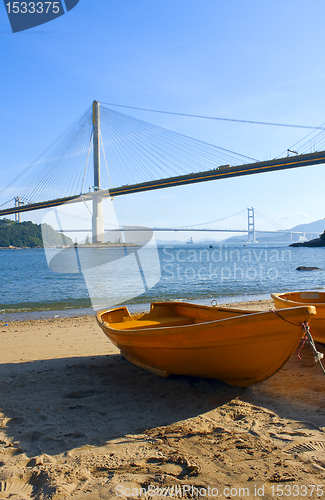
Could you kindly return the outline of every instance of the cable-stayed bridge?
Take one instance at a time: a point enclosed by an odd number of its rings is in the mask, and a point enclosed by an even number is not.
[[[0,191],[0,217],[15,214],[18,221],[20,213],[58,206],[81,198],[92,201],[92,238],[95,243],[104,231],[102,203],[105,198],[207,181],[313,165],[325,163],[325,132],[323,127],[316,128],[313,136],[293,151],[288,150],[287,156],[266,161],[261,161],[176,133],[112,110],[94,101],[93,105],[80,117],[42,154],[5,188]],[[248,215],[248,227],[239,232],[254,233],[252,216],[250,223]]]

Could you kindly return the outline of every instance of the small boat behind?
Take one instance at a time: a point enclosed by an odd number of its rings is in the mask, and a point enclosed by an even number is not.
[[[179,302],[160,302],[152,304],[148,313],[131,316],[125,306],[98,312],[97,321],[108,338],[118,347],[125,358],[136,365],[165,377],[173,374],[213,378],[221,380],[232,385],[244,387],[267,379],[280,369],[291,356],[299,345],[302,335],[301,323],[306,322],[316,312],[314,307],[303,306],[279,311],[258,312],[218,307],[211,307]]]
[[[313,337],[314,341],[325,344],[325,292],[313,291],[302,291],[300,292],[278,293],[271,294],[271,296],[277,309],[290,308],[304,305],[308,306],[311,305],[316,307],[317,315],[310,318],[309,324],[312,337]]]

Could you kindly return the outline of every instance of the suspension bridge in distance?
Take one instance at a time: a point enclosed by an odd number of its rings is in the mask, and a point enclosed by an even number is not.
[[[188,232],[199,233],[203,232],[214,233],[228,233],[247,234],[247,241],[253,243],[258,241],[258,237],[263,236],[287,236],[287,241],[291,242],[301,238],[315,238],[319,236],[319,232],[309,231],[301,231],[283,228],[269,218],[253,207],[251,207],[216,220],[198,224],[179,227],[153,227],[149,228],[132,226],[130,230],[134,232],[138,231],[142,232],[147,230],[155,232]],[[71,226],[79,222],[79,226],[72,229],[59,229],[58,232],[65,233],[80,233],[84,232],[91,233],[92,229],[89,227],[88,220],[68,214],[64,214],[60,212],[61,217],[66,215],[66,224]],[[262,230],[256,228],[256,214],[259,221],[264,220],[276,229]],[[119,232],[124,228],[115,228],[111,226],[104,228],[104,232],[114,233],[114,231]]]
[[[107,198],[209,181],[310,166],[325,163],[325,150],[298,154],[266,161],[260,161],[172,132],[113,111],[99,105],[99,101],[94,101],[92,107],[73,126],[66,134],[31,165],[30,176],[20,188],[10,184],[7,190],[15,195],[0,206],[0,217],[16,214],[16,220],[20,220],[20,213],[51,208],[83,199],[92,201],[92,242],[100,242],[100,235],[104,233],[104,223],[102,209],[102,201]],[[255,240],[255,230],[254,213],[248,211],[248,226],[244,229],[228,229],[228,232],[248,232],[250,242]],[[191,227],[185,228],[152,228],[156,231],[221,231],[221,229]],[[108,183],[102,183],[101,161],[105,159]],[[67,191],[69,186],[70,193],[59,194],[60,189]],[[87,191],[87,175],[92,172]],[[92,159],[93,167],[88,169],[90,156]],[[195,172],[187,173],[191,168]]]

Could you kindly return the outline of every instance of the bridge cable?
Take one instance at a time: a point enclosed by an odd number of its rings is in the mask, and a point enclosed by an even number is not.
[[[257,209],[255,207],[255,213],[262,218],[267,222],[268,222],[279,229],[282,230],[286,231],[287,229],[282,226],[271,219],[267,216],[265,215]]]
[[[295,143],[288,149],[279,154],[276,158],[282,158],[290,150],[297,150],[298,155],[299,154],[309,153],[313,152],[323,150],[325,145],[325,138],[324,127],[325,123],[324,123],[312,132],[311,132]],[[314,135],[314,137],[306,142],[304,142],[301,146],[299,145],[309,137]],[[314,151],[311,151],[311,147],[312,143],[314,147]]]
[[[124,105],[111,103],[101,103],[106,105],[120,107],[142,111],[180,116],[190,117],[195,118],[215,120],[220,121],[224,121],[244,123],[262,125],[284,127],[301,128],[308,129],[312,129],[316,130],[322,127],[325,131],[325,127],[314,126],[294,124],[290,124],[269,122],[248,120],[219,117],[208,116],[192,114],[176,112],[151,109]]]
[[[87,108],[87,110],[80,115],[67,129],[61,133],[59,137],[48,146],[45,151],[44,151],[29,165],[19,174],[4,188],[0,191],[0,196],[10,187],[26,173],[42,158],[44,154],[45,154],[59,142],[67,132],[73,128],[81,118],[82,118],[88,113],[91,108]]]
[[[93,131],[92,131],[89,142],[88,152],[86,161],[84,173],[81,188],[81,194],[83,191],[85,178],[87,170],[88,164],[90,153],[91,147],[93,136]]]
[[[225,217],[215,220],[202,223],[190,225],[187,225],[184,227],[189,228],[194,228],[203,225],[207,224],[211,224],[224,221],[228,219],[242,214],[248,212],[246,211],[248,210],[244,209],[240,211]],[[178,227],[174,229],[180,229],[183,227]]]
[[[100,141],[104,158],[106,169],[107,174],[110,188],[112,188],[112,186],[109,173],[108,166],[106,158],[104,145],[101,132],[99,130],[99,133]]]

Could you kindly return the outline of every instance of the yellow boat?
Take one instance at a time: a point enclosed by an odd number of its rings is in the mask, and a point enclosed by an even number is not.
[[[164,377],[174,374],[204,377],[218,379],[232,385],[244,387],[266,379],[279,370],[291,356],[299,345],[302,335],[302,322],[306,322],[316,312],[314,307],[301,307],[280,311],[256,312],[218,307],[210,307],[178,302],[152,303],[149,313],[131,316],[125,306],[98,312],[97,321],[106,335],[120,350],[122,355],[132,363]]]
[[[290,308],[304,305],[307,306],[311,305],[316,307],[317,315],[309,320],[310,331],[314,341],[325,344],[325,292],[311,291],[300,291],[302,292],[276,293],[271,294],[277,309]]]

